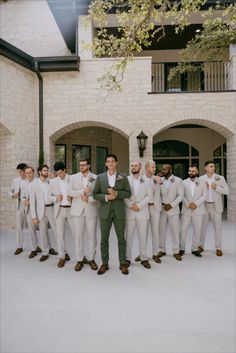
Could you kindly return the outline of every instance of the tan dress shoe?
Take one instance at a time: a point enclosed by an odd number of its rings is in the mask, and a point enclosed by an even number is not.
[[[157,257],[160,257],[158,258],[165,256],[166,256],[166,252],[160,251],[159,251],[157,255]]]
[[[19,255],[22,251],[23,253],[23,249],[21,248],[17,248],[14,254],[17,255]]]
[[[223,256],[223,254],[222,250],[218,249],[216,251],[216,256]]]
[[[138,255],[135,259],[136,262],[140,262],[141,260],[140,255]]]
[[[98,268],[98,267],[94,260],[90,261],[89,260],[89,265],[92,270],[97,270]]]
[[[129,273],[128,267],[124,264],[120,265],[119,269],[120,269],[122,274],[126,275],[130,274]]]
[[[204,248],[200,246],[198,246],[198,252],[201,253],[204,251]]]
[[[151,267],[150,262],[149,264],[148,260],[144,260],[142,261],[141,262],[141,263],[145,268],[150,269]]]
[[[59,263],[58,261],[57,267],[61,268],[64,267],[65,263],[66,260],[61,258],[60,257]]]
[[[153,260],[157,263],[161,263],[161,259],[156,255],[153,255]]]
[[[83,260],[83,264],[89,264],[89,261],[88,260],[84,255]]]
[[[37,251],[35,250],[36,251],[31,251],[30,256],[29,254],[28,258],[35,258],[33,257],[37,256]]]
[[[70,257],[68,253],[66,253],[65,256],[65,261],[70,261]]]
[[[58,255],[58,252],[53,248],[52,247],[49,251],[49,254],[54,255]]]
[[[42,255],[39,260],[41,262],[42,262],[46,261],[49,257],[49,255]]]
[[[180,254],[175,254],[173,255],[177,261],[182,261],[182,258]]]
[[[102,275],[103,274],[108,270],[109,270],[109,269],[108,265],[102,264],[98,271],[97,272],[98,275]]]
[[[80,262],[76,262],[78,263],[76,264],[74,269],[76,270],[74,271],[81,271],[83,267],[83,265],[84,265],[82,261],[78,261]]]

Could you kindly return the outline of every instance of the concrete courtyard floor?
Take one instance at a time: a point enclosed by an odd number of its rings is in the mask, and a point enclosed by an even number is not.
[[[118,268],[117,241],[113,230],[110,239],[110,270],[100,277],[86,265],[81,272],[74,272],[75,259],[72,239],[68,230],[67,245],[72,260],[62,269],[57,268],[57,256],[52,256],[44,263],[39,263],[39,256],[33,259],[28,259],[29,249],[29,235],[26,229],[24,252],[17,256],[13,255],[15,248],[15,231],[1,232],[1,353],[46,353],[119,352],[192,353],[216,353],[221,352],[234,353],[236,349],[236,312],[235,308],[236,296],[235,275],[236,269],[235,252],[236,224],[223,221],[223,243],[224,257],[218,258],[214,252],[212,227],[209,228],[206,250],[201,258],[194,257],[190,252],[190,235],[188,240],[187,253],[181,262],[177,262],[171,254],[170,238],[168,234],[168,256],[164,257],[161,265],[151,261],[152,269],[144,269],[140,264],[133,262],[128,276],[122,275]],[[133,257],[138,254],[137,239],[135,239]],[[98,250],[97,261],[100,266],[100,251]],[[149,255],[151,255],[149,238]]]

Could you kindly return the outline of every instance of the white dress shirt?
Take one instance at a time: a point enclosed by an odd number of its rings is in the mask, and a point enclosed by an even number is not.
[[[63,206],[67,206],[72,204],[67,200],[68,192],[68,176],[66,175],[65,179],[63,179],[59,178],[60,191],[62,196],[63,196],[63,198],[61,202],[62,207]]]
[[[116,173],[115,173],[111,175],[110,176],[109,172],[107,172],[108,180],[109,187],[113,188],[115,186],[116,178]]]
[[[146,179],[150,182],[150,184],[153,191],[154,185],[154,181],[151,175],[151,177],[150,177],[146,175]],[[150,199],[149,203],[154,203],[154,195],[152,191],[152,197]]]
[[[207,197],[206,202],[214,202],[213,191],[211,187],[211,184],[214,183],[215,183],[215,176],[213,173],[212,177],[210,177],[206,176],[206,181],[209,186],[207,189]]]
[[[140,182],[139,178],[134,178],[136,177],[132,176],[132,181],[134,193],[134,196],[137,197],[140,184]]]
[[[191,180],[189,177],[188,180],[191,192],[192,198],[194,196],[196,189],[196,184],[195,180]]]
[[[44,181],[44,183],[39,177],[40,185],[41,187],[44,195],[44,199],[45,205],[48,204],[49,204],[48,197],[48,181]]]

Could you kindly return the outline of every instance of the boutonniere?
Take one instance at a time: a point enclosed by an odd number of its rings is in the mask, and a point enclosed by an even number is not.
[[[141,183],[145,182],[144,178],[141,176],[140,180],[140,184]]]
[[[95,177],[94,179],[91,175],[88,179],[89,182],[92,183],[95,181]]]
[[[221,178],[218,176],[216,176],[215,179],[215,181],[219,181]]]
[[[117,181],[122,180],[125,178],[123,176],[119,174],[116,178]]]
[[[176,180],[175,179],[174,177],[170,179],[171,184],[172,183]]]
[[[195,183],[197,187],[200,183],[198,180],[197,180]]]

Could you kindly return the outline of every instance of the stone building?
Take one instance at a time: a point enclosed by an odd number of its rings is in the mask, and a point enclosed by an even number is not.
[[[144,51],[129,65],[125,73],[121,92],[107,96],[107,92],[101,89],[98,79],[112,64],[115,59],[107,58],[95,58],[92,53],[81,46],[81,40],[91,41],[96,31],[93,25],[85,27],[81,15],[78,21],[78,53],[72,53],[66,43],[49,5],[51,0],[13,0],[0,2],[0,59],[1,121],[0,125],[1,157],[0,180],[1,216],[0,220],[2,230],[14,226],[14,205],[7,195],[11,180],[15,175],[16,165],[21,162],[37,167],[40,152],[44,152],[44,161],[52,167],[56,159],[65,160],[69,173],[77,172],[77,163],[79,156],[90,156],[94,173],[102,172],[104,168],[103,162],[106,153],[114,153],[118,155],[120,169],[128,174],[130,161],[137,158],[144,162],[149,159],[154,159],[158,166],[167,162],[173,163],[175,174],[185,178],[189,162],[197,163],[202,174],[205,160],[214,159],[217,167],[217,171],[227,177],[231,192],[227,200],[227,215],[230,220],[236,221],[236,46],[232,45],[229,49],[229,59],[227,64],[215,62],[206,73],[198,72],[192,76],[179,77],[175,82],[170,84],[166,79],[169,68],[178,61],[180,47],[165,46]],[[137,137],[142,130],[148,137],[143,157],[139,156]],[[199,17],[192,18],[194,32],[200,23]],[[110,15],[108,26],[114,28],[114,17]]]

